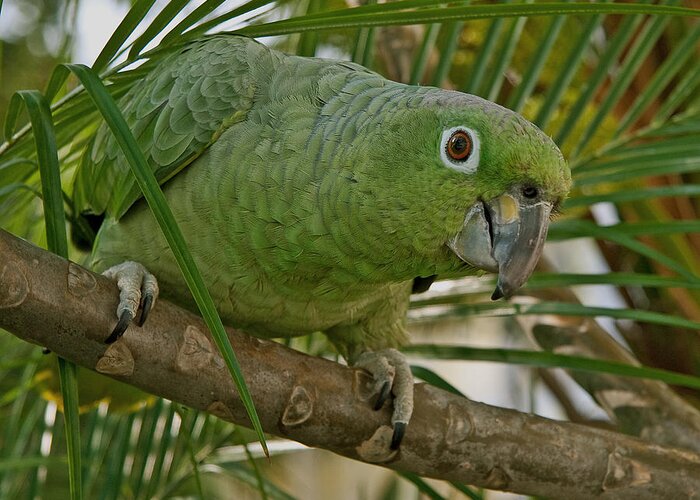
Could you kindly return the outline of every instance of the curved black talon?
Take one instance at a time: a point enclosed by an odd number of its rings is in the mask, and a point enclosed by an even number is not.
[[[121,314],[118,322],[114,329],[110,335],[105,341],[105,344],[109,344],[113,343],[121,337],[124,333],[128,327],[132,319],[133,319],[129,311],[125,310]]]
[[[403,439],[407,425],[407,423],[403,422],[396,422],[393,427],[394,427],[390,448],[392,450],[397,450],[399,447]]]
[[[152,307],[153,301],[153,295],[149,294],[144,294],[144,297],[141,309],[141,315],[138,324],[139,327],[143,326],[149,314]]]
[[[376,411],[382,408],[385,402],[388,398],[391,390],[391,384],[387,380],[383,385],[380,391],[374,406],[373,409]]]

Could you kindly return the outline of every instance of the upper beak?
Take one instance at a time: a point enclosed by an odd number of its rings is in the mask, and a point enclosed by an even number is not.
[[[547,233],[552,204],[541,200],[530,200],[523,198],[517,191],[513,194],[507,193],[492,200],[475,204],[467,213],[463,227],[457,235],[448,242],[449,246],[462,260],[479,268],[498,273],[497,285],[492,297],[493,301],[503,297],[510,297],[531,275],[541,254]]]

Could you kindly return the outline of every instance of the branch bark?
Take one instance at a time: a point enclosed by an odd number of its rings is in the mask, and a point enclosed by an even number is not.
[[[388,451],[390,405],[375,413],[368,403],[368,377],[364,372],[291,350],[277,343],[261,340],[227,329],[266,432],[339,453],[350,458],[430,477],[532,495],[560,498],[687,498],[700,493],[700,455],[650,444],[627,436],[565,422],[560,422],[474,402],[424,384],[415,385],[416,409],[399,452]],[[201,318],[162,300],[157,304],[143,328],[131,326],[122,339],[109,347],[103,343],[114,325],[118,293],[114,283],[0,230],[0,326],[25,340],[46,347],[62,357],[168,399],[209,412],[231,422],[247,425],[247,415]]]
[[[658,381],[614,376],[595,372],[569,371],[569,375],[594,398],[616,424],[617,428],[624,433],[641,437],[650,442],[664,446],[677,447],[700,453],[700,411],[675,393],[667,384]],[[615,361],[639,366],[639,361],[616,341],[593,319],[578,317],[533,317],[521,316],[517,320],[538,346],[547,351]],[[552,297],[550,292],[540,291],[531,294],[537,299],[552,299],[575,303],[581,303],[571,290],[559,290],[556,297]],[[547,262],[540,263],[549,273],[556,270]]]

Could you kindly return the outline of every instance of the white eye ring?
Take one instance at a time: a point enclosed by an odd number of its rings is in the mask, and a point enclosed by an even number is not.
[[[441,137],[440,146],[440,156],[445,166],[458,171],[471,174],[477,170],[480,159],[480,141],[477,132],[472,129],[462,126],[457,126],[444,130]],[[448,144],[450,140],[456,132],[463,132],[467,134],[471,140],[471,151],[465,160],[459,161],[450,157],[448,153]]]

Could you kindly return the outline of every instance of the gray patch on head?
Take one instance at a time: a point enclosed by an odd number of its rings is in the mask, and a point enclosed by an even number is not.
[[[565,161],[561,152],[552,139],[535,125],[530,122],[517,113],[500,105],[477,96],[452,90],[447,90],[430,87],[419,87],[411,99],[411,107],[418,107],[452,109],[456,111],[460,108],[479,109],[490,123],[491,133],[498,136],[502,141],[517,140],[522,143],[523,139],[531,146],[530,150],[548,150],[556,156],[564,166]],[[529,165],[523,164],[522,169],[529,169]]]
[[[445,90],[426,87],[424,93],[420,97],[421,105],[428,107],[456,108],[464,107],[478,108],[489,118],[496,133],[503,133],[511,135],[538,137],[543,144],[550,143],[550,139],[535,126],[517,113],[500,105],[477,96],[452,90]],[[539,132],[533,135],[531,131]]]
[[[513,112],[499,105],[482,98],[474,95],[452,90],[447,90],[425,87],[426,92],[422,100],[423,105],[431,106],[450,107],[459,107],[464,106],[479,107],[488,114],[493,113],[493,111],[506,111],[511,113]]]

